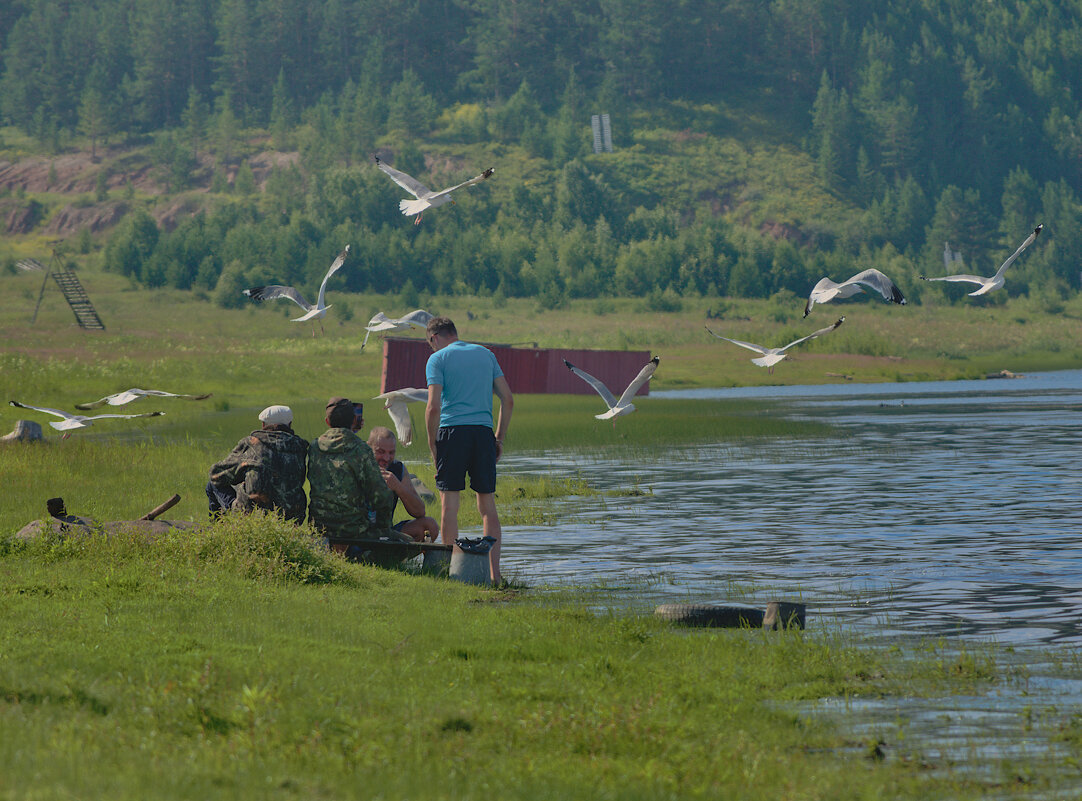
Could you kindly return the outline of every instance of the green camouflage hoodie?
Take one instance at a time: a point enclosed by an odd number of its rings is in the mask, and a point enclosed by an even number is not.
[[[242,439],[227,457],[213,466],[210,471],[210,480],[217,487],[237,485],[237,501],[240,508],[247,510],[254,508],[281,510],[286,518],[301,523],[305,516],[306,498],[303,487],[305,478],[307,442],[290,430],[283,428],[255,430],[250,435]]]
[[[394,496],[385,483],[370,447],[348,428],[331,428],[310,444],[308,458],[308,476],[310,487],[309,519],[312,524],[325,530],[330,537],[376,538],[387,535],[392,522]]]

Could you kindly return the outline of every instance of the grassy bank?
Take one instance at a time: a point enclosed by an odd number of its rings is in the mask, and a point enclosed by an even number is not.
[[[106,797],[113,798],[565,798],[978,798],[1002,777],[979,781],[921,769],[919,753],[881,761],[875,743],[850,742],[824,722],[787,710],[788,702],[830,697],[965,692],[993,680],[991,661],[977,653],[906,660],[899,652],[853,648],[825,634],[674,630],[649,617],[594,614],[581,599],[475,589],[458,583],[351,565],[325,553],[300,528],[245,517],[202,533],[145,540],[0,542],[0,798]]]

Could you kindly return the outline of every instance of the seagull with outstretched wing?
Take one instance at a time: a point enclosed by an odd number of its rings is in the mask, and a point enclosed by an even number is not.
[[[412,388],[389,391],[375,397],[385,401],[384,406],[394,423],[398,441],[405,446],[411,445],[413,430],[412,420],[408,408],[409,402],[427,402],[429,394],[427,389]]]
[[[565,359],[564,363],[570,371],[585,381],[596,390],[605,402],[608,408],[607,412],[595,415],[595,419],[613,419],[615,426],[615,418],[630,413],[636,409],[631,400],[642,386],[651,379],[655,372],[659,363],[659,357],[655,356],[648,362],[626,388],[618,400],[613,395],[603,382],[586,372],[576,367]]]
[[[209,398],[214,393],[198,394],[178,394],[157,390],[148,390],[134,388],[110,395],[93,402],[76,404],[74,408],[82,410],[92,410],[105,405],[120,406],[147,396],[180,398],[190,400],[203,400]]]
[[[393,168],[381,161],[378,156],[373,156],[377,167],[389,176],[395,183],[414,196],[415,200],[400,200],[399,207],[402,213],[407,216],[418,215],[413,224],[420,224],[422,217],[422,213],[429,208],[437,207],[452,201],[451,193],[459,189],[482,182],[493,174],[494,169],[490,167],[477,176],[454,186],[438,191],[433,191],[409,175]]]
[[[360,349],[363,351],[371,333],[395,330],[406,330],[412,328],[425,328],[434,315],[422,309],[417,309],[397,319],[388,318],[383,312],[378,312],[369,322],[366,327],[366,335]]]
[[[705,328],[712,336],[724,340],[752,351],[761,354],[759,357],[751,359],[752,363],[762,367],[768,367],[768,373],[772,373],[774,365],[787,357],[786,351],[791,347],[833,331],[845,321],[844,315],[832,325],[816,331],[811,334],[791,342],[781,348],[767,348],[759,345],[725,337],[713,332],[709,327]]]
[[[974,275],[962,274],[929,278],[923,275],[918,276],[923,280],[930,281],[962,282],[977,284],[979,288],[967,294],[971,296],[977,296],[989,293],[1005,285],[1005,274],[1007,269],[1013,262],[1028,246],[1034,242],[1043,229],[1043,223],[1038,225],[1016,250],[1013,254],[1004,261],[994,275],[990,277],[983,277]]]
[[[822,278],[812,289],[804,311],[805,318],[816,303],[825,303],[837,298],[848,298],[861,292],[866,288],[878,292],[886,299],[897,304],[905,305],[906,301],[901,292],[887,276],[877,269],[870,268],[860,272],[843,282],[837,283],[827,277]]]
[[[291,286],[271,285],[258,286],[243,290],[243,294],[257,301],[285,298],[291,300],[307,312],[300,317],[291,320],[295,322],[299,322],[324,317],[329,306],[325,304],[325,291],[329,278],[342,267],[350,252],[350,245],[347,244],[334,260],[330,266],[320,286],[316,304],[310,304],[297,289]],[[320,318],[321,331],[323,330]]]
[[[130,419],[144,417],[162,416],[164,412],[159,411],[137,414],[104,414],[92,416],[73,415],[63,411],[45,407],[37,407],[24,404],[12,400],[8,403],[14,407],[32,410],[62,418],[60,422],[48,422],[56,430],[67,431],[90,426],[94,420],[106,418],[117,418]]]

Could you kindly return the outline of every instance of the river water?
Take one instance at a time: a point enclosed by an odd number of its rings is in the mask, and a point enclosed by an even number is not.
[[[647,612],[657,604],[677,602],[762,606],[770,599],[805,602],[808,630],[859,634],[865,641],[909,647],[931,642],[947,653],[998,642],[995,658],[1005,679],[969,695],[929,698],[824,699],[806,710],[838,719],[858,742],[881,741],[888,758],[906,758],[909,747],[937,769],[960,770],[1012,787],[1029,771],[1056,777],[1040,798],[1082,797],[1074,754],[1053,738],[1082,704],[1078,643],[1082,642],[1082,447],[1082,369],[1000,380],[750,388],[655,392],[654,397],[763,400],[763,413],[830,423],[836,433],[825,438],[712,443],[660,451],[647,460],[612,459],[579,452],[506,457],[500,470],[581,477],[607,495],[564,500],[556,525],[506,527],[502,555],[504,575],[534,586],[589,587],[608,606]],[[998,797],[1031,797],[1013,790]],[[648,400],[635,414],[649,414]]]
[[[560,452],[507,458],[500,469],[582,477],[602,491],[643,493],[567,499],[560,511],[563,522],[553,526],[518,526],[505,529],[504,572],[529,584],[601,584],[614,603],[643,607],[665,602],[750,603],[778,598],[805,602],[810,618],[876,635],[946,635],[1016,644],[1080,643],[1082,635],[1082,465],[1078,439],[1082,424],[1082,369],[1000,380],[748,388],[656,392],[652,396],[714,399],[761,398],[769,414],[831,423],[837,435],[809,440],[752,440],[666,450],[639,462]],[[648,400],[636,414],[649,414]]]

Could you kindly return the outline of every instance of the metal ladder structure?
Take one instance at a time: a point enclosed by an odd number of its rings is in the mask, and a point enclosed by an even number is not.
[[[52,277],[75,315],[77,323],[81,328],[89,330],[105,330],[105,327],[75,272],[63,266],[58,254],[54,251],[51,266],[55,269],[47,269],[34,259],[25,259],[15,265],[22,270],[43,270],[45,275],[31,322],[31,326],[35,322],[49,278]]]

